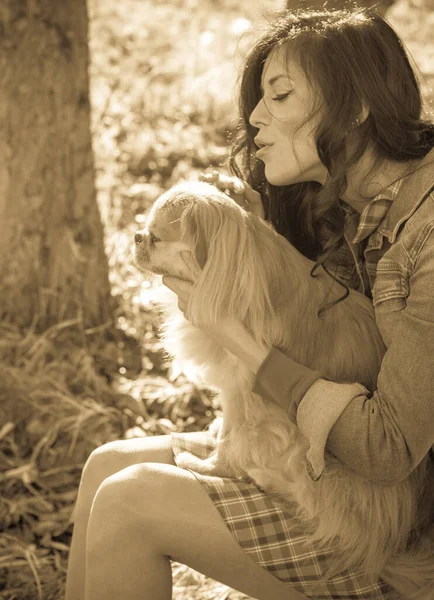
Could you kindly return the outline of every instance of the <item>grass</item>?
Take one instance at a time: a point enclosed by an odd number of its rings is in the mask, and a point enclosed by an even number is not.
[[[61,323],[38,336],[32,329],[22,332],[10,325],[0,324],[0,521],[5,524],[0,537],[0,600],[58,600],[64,597],[64,583],[72,525],[72,511],[83,464],[92,449],[112,439],[203,429],[213,418],[215,407],[212,395],[189,380],[179,365],[167,362],[157,336],[159,321],[155,298],[158,282],[138,275],[131,262],[132,237],[154,199],[163,191],[181,179],[196,178],[198,172],[213,166],[224,170],[228,138],[236,120],[233,92],[237,76],[236,68],[251,39],[248,28],[263,8],[277,8],[282,2],[250,0],[89,0],[90,22],[92,130],[96,165],[98,200],[104,224],[112,290],[115,301],[117,329],[115,339],[102,341],[91,330],[77,337],[75,321]],[[389,19],[404,39],[420,69],[426,99],[433,99],[434,69],[434,44],[431,38],[434,22],[434,10],[401,0],[390,10]],[[246,597],[180,564],[173,563],[174,600],[238,600]]]

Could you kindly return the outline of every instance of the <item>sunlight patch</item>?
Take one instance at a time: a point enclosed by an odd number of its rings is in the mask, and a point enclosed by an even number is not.
[[[206,31],[201,34],[200,39],[200,45],[204,47],[210,46],[214,40],[215,38],[215,33],[211,31]]]
[[[231,32],[235,35],[240,35],[250,29],[251,25],[251,23],[248,19],[242,18],[237,18],[232,21],[231,28]]]

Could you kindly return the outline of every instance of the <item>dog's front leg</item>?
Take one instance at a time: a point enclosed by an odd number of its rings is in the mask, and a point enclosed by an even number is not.
[[[219,451],[217,450],[206,459],[201,459],[188,452],[183,452],[177,455],[176,461],[178,465],[183,468],[188,468],[200,474],[221,477],[229,477],[233,475],[227,465],[219,457]]]
[[[216,450],[206,459],[201,459],[188,452],[182,452],[177,457],[177,464],[184,468],[189,468],[201,474],[223,477],[233,476],[234,474],[227,463],[224,459],[225,455],[225,440],[228,428],[223,418],[217,418],[211,424],[209,430],[216,436]]]

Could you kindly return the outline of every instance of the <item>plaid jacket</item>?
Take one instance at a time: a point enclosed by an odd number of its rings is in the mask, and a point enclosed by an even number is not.
[[[391,205],[398,195],[404,181],[404,179],[400,179],[395,183],[391,185],[382,191],[374,198],[370,201],[361,214],[360,219],[357,212],[350,208],[350,213],[358,219],[357,228],[357,233],[352,240],[353,245],[365,239],[375,231],[379,227]]]

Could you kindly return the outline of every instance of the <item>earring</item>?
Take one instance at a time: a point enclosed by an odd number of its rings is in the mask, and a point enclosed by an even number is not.
[[[359,118],[355,118],[357,119],[351,123],[351,127],[354,128],[358,127],[359,125],[360,127],[360,122]]]

